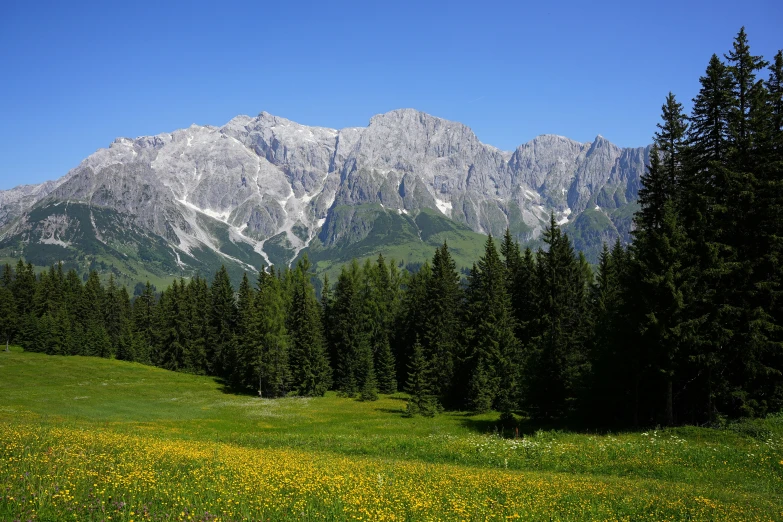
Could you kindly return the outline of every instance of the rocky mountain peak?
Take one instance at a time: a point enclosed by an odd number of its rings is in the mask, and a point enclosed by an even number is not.
[[[372,117],[367,127],[336,129],[308,126],[262,111],[257,117],[239,115],[220,127],[194,125],[173,132],[135,138],[118,138],[107,148],[96,151],[60,180],[39,186],[0,191],[0,242],[24,234],[29,245],[33,225],[25,215],[33,208],[59,201],[81,202],[91,208],[111,209],[141,231],[162,239],[178,257],[176,263],[188,264],[209,252],[227,261],[253,265],[258,259],[288,262],[317,238],[324,246],[360,242],[372,232],[377,208],[394,216],[414,216],[428,210],[482,233],[502,234],[508,226],[521,241],[537,238],[553,211],[563,224],[575,223],[582,210],[595,207],[598,196],[609,228],[627,231],[630,226],[614,222],[608,212],[635,199],[647,154],[644,149],[620,149],[599,135],[592,143],[582,143],[553,134],[539,136],[508,153],[481,142],[468,126],[412,109],[399,109]],[[345,210],[364,208],[375,208],[371,213]]]

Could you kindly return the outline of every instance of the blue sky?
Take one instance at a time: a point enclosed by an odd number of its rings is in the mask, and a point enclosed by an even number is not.
[[[753,52],[769,58],[783,45],[783,2],[597,2],[405,2],[135,2],[37,2],[6,0],[0,4],[0,189],[60,177],[87,156],[119,136],[133,137],[170,131],[195,123],[221,125],[239,113],[254,115],[264,110],[305,124],[338,127],[366,125],[372,115],[407,106],[469,125],[483,142],[510,150],[542,133],[554,133],[589,142],[599,133],[621,146],[640,146],[650,142],[665,94],[671,89],[685,103],[693,97],[711,54],[727,52],[738,29],[745,24]]]

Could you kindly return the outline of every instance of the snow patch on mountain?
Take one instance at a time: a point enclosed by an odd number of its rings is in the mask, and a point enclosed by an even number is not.
[[[437,208],[445,215],[450,217],[452,209],[452,203],[448,201],[442,200],[436,197],[435,200]]]

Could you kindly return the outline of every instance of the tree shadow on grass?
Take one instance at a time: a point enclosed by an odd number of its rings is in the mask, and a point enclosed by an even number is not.
[[[214,381],[219,385],[219,389],[222,393],[232,395],[244,396],[249,397],[258,397],[258,391],[249,389],[245,387],[238,387],[233,385],[225,379],[218,377],[214,377]]]
[[[499,414],[495,414],[494,418],[490,419],[482,418],[474,418],[477,414],[469,412],[462,415],[460,421],[461,425],[474,432],[482,434],[496,434],[508,438],[532,435],[539,431],[585,432],[585,428],[577,426],[572,422],[562,419],[549,419],[537,420],[516,416],[513,422],[501,422]]]
[[[384,413],[403,415],[405,413],[405,409],[382,408],[381,408],[377,408],[374,410]]]

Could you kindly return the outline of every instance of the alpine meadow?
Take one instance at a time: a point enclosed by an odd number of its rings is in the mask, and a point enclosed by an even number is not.
[[[236,118],[221,128],[199,126],[158,136],[116,140],[59,180],[0,192],[0,337],[0,521],[472,520],[783,520],[783,50],[770,58],[754,55],[743,27],[725,54],[711,56],[688,110],[669,92],[650,147],[619,148],[600,137],[586,144],[547,134],[509,153],[481,143],[466,126],[407,109],[374,116],[367,128],[307,127],[266,114]]]

